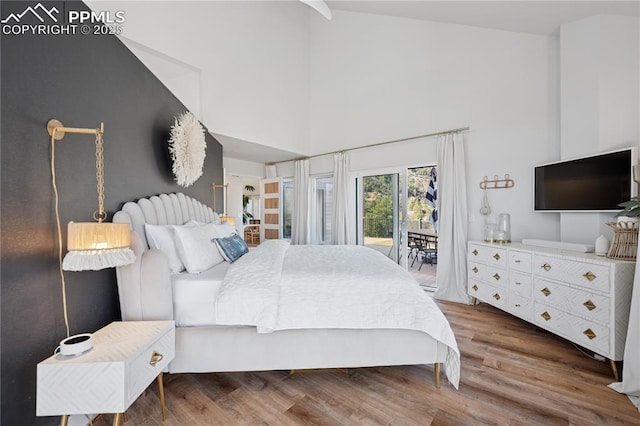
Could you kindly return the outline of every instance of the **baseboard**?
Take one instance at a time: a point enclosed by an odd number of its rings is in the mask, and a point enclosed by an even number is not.
[[[587,253],[594,252],[595,248],[594,245],[585,244],[577,243],[573,243],[550,240],[522,239],[522,244],[525,245],[544,247],[562,250],[578,252]]]

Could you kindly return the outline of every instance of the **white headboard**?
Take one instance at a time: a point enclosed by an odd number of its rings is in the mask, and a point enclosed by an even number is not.
[[[163,194],[146,198],[142,198],[135,202],[129,202],[125,203],[121,210],[115,213],[113,218],[113,222],[122,223],[129,223],[132,230],[136,232],[144,244],[145,248],[149,248],[145,233],[144,227],[145,223],[160,225],[170,224],[173,225],[181,225],[190,220],[194,220],[202,222],[209,222],[213,220],[218,219],[218,215],[209,207],[197,200],[181,193]]]
[[[130,224],[132,231],[131,248],[137,258],[134,263],[116,268],[121,312],[123,320],[173,320],[173,307],[171,277],[167,257],[159,250],[149,250],[144,223],[164,225],[181,225],[190,220],[210,222],[219,218],[211,208],[192,198],[181,193],[175,194],[164,194],[141,199],[136,202],[128,202],[113,216],[113,222]]]

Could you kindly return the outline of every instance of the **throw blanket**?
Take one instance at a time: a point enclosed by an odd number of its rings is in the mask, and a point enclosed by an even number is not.
[[[449,347],[445,368],[446,377],[457,389],[459,380],[460,358],[455,338],[448,322],[431,297],[422,290],[408,272],[378,252],[361,246],[290,245],[284,240],[272,240],[266,242],[234,263],[228,271],[216,300],[216,323],[223,325],[255,325],[260,333],[291,329],[337,328],[360,329],[406,329],[422,331]]]

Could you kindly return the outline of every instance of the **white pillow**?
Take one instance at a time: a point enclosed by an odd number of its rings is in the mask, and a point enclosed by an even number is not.
[[[177,252],[188,273],[199,273],[205,271],[218,264],[224,261],[215,244],[212,239],[217,237],[216,227],[221,226],[210,223],[199,226],[188,226],[174,227]]]
[[[215,226],[216,237],[219,238],[225,238],[229,237],[234,234],[238,234],[234,226],[227,222],[223,222]]]
[[[160,250],[167,256],[171,273],[176,274],[186,269],[178,254],[174,234],[174,227],[171,225],[159,225],[145,224],[145,232],[150,248]]]

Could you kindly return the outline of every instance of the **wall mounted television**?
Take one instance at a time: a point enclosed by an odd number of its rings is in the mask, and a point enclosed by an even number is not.
[[[637,186],[634,180],[634,167],[637,163],[637,148],[628,148],[620,150],[540,165],[534,167],[534,211],[549,212],[609,212],[623,210],[617,205],[637,195]]]

